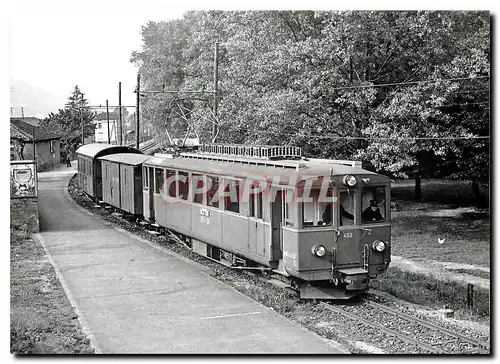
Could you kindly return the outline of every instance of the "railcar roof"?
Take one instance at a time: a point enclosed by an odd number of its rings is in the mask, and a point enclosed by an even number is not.
[[[112,154],[100,157],[98,157],[98,159],[103,160],[130,165],[139,165],[152,156],[142,154],[124,153],[118,153],[116,154]]]
[[[281,184],[289,184],[290,181],[296,181],[296,183],[310,179],[315,179],[321,176],[330,176],[351,174],[374,175],[378,174],[360,168],[337,164],[333,164],[305,161],[287,161],[287,165],[294,165],[298,167],[300,163],[303,167],[299,168],[288,168],[246,164],[238,162],[225,162],[209,160],[188,158],[184,157],[166,158],[159,156],[154,156],[144,161],[144,165],[176,169],[207,174],[241,178],[249,178],[255,180],[264,180],[278,182],[278,178]]]
[[[105,154],[116,153],[135,153],[142,154],[140,151],[132,147],[127,146],[113,145],[98,143],[90,144],[84,145],[77,149],[75,153],[94,158],[96,158],[100,156]]]

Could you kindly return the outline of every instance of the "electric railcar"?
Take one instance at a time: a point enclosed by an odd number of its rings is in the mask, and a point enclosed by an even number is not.
[[[343,299],[361,294],[368,289],[368,280],[385,272],[390,262],[390,181],[387,177],[362,169],[359,162],[312,159],[301,158],[299,148],[268,147],[252,148],[252,154],[248,153],[248,148],[235,147],[231,149],[213,146],[196,153],[182,153],[178,155],[156,154],[142,162],[142,177],[143,213],[144,218],[176,233],[197,253],[239,269],[258,269],[287,283],[299,292],[301,298]],[[124,154],[119,160],[123,162],[127,158]],[[133,193],[131,188],[122,192]]]

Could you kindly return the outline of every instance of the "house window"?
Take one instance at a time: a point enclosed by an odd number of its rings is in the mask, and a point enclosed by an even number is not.
[[[50,153],[54,153],[55,151],[54,141],[52,139],[50,142]]]
[[[102,123],[100,122],[98,123],[97,124],[97,129],[101,129],[102,127]]]

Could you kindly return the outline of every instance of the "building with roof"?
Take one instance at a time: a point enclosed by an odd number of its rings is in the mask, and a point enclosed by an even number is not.
[[[19,120],[24,122],[30,125],[39,127],[41,119],[34,117],[11,117],[11,120]]]
[[[60,164],[60,136],[44,130],[39,127],[23,121],[22,118],[11,118],[10,125],[10,141],[11,147],[10,160],[36,160],[38,171],[42,171],[52,169]]]
[[[108,124],[107,115],[105,111],[96,115],[93,121],[95,125],[95,143],[108,143],[108,129],[109,131],[109,140],[110,144],[117,144],[118,135],[119,131],[119,117],[118,113],[114,112],[109,112],[109,122]]]

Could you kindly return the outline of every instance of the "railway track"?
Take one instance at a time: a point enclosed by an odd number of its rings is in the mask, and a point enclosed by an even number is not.
[[[466,336],[408,314],[393,309],[371,301],[365,301],[361,304],[356,306],[335,306],[325,302],[319,304],[338,315],[342,316],[358,323],[369,327],[386,336],[392,337],[400,341],[410,348],[405,348],[404,353],[411,353],[411,346],[414,348],[414,353],[443,354],[490,354],[490,348],[489,344]]]

